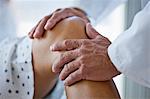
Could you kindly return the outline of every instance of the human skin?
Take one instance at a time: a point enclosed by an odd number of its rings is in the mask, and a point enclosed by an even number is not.
[[[87,16],[87,15],[82,9],[74,7],[69,7],[71,8],[64,8],[58,9],[49,15],[45,16],[40,20],[36,26],[32,28],[32,29],[28,34],[30,38],[41,38],[43,36],[45,29],[47,30],[51,30],[56,24],[57,23],[66,18],[73,16],[77,16],[83,19],[84,19],[84,20],[87,24],[87,22],[91,22],[90,21]]]
[[[80,34],[80,32],[84,32],[84,27],[79,27],[78,24],[84,25],[82,21],[79,21],[72,19],[69,18],[64,20],[58,24],[57,24],[55,28],[54,28],[50,31],[46,31],[44,35],[41,39],[33,39],[32,50],[33,54],[33,58],[34,74],[36,75],[35,78],[35,99],[43,97],[52,89],[56,82],[56,79],[57,75],[53,73],[51,67],[53,63],[56,59],[60,57],[59,55],[61,54],[57,53],[56,53],[49,50],[50,45],[51,45],[59,41],[61,41],[65,39],[76,38],[80,39],[84,37],[85,39],[86,37],[86,35],[84,34]],[[72,28],[74,29],[69,29]],[[77,19],[79,20],[79,18]],[[77,31],[74,31],[75,30]]]
[[[34,99],[40,99],[45,97],[50,91],[54,86],[56,83],[57,75],[52,72],[52,65],[63,56],[60,54],[65,52],[53,52],[49,50],[49,47],[55,43],[68,39],[87,39],[87,37],[85,31],[85,23],[81,18],[77,17],[72,17],[65,19],[58,23],[52,30],[48,31],[46,31],[43,37],[39,39],[33,39],[32,52],[33,57],[33,61],[35,80],[35,90]],[[67,99],[113,99],[118,99],[120,98],[116,87],[112,80],[103,82],[97,82],[91,81],[83,80],[81,81],[74,84],[75,85],[67,86],[65,87]]]
[[[49,16],[46,16],[40,20],[40,22],[33,28],[29,34],[30,38],[41,38],[44,33],[45,29],[50,30],[58,24],[61,20],[74,15],[84,19],[85,23],[87,23],[86,26],[86,33],[89,38],[90,39],[81,39],[67,40],[54,44],[51,48],[52,51],[65,51],[65,55],[62,55],[66,60],[61,59],[55,63],[52,67],[53,72],[58,73],[60,73],[60,79],[63,80],[65,85],[70,85],[74,83],[83,79],[95,81],[105,81],[110,80],[114,77],[120,74],[121,72],[117,70],[116,66],[112,63],[108,54],[108,48],[111,44],[111,43],[107,37],[105,37],[96,31],[90,24],[87,18],[85,13],[83,11],[70,8],[67,8],[63,9],[59,9],[54,12]],[[104,75],[102,76],[96,76],[98,75]],[[63,70],[60,69],[64,68],[63,69]],[[76,61],[71,61],[74,60]]]

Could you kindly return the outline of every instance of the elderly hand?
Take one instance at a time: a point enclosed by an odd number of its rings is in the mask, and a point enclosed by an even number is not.
[[[115,76],[119,74],[119,73],[110,60],[107,51],[108,47],[111,43],[109,40],[101,35],[98,35],[96,38],[92,39],[65,40],[64,42],[60,42],[53,45],[49,48],[53,51],[65,51],[65,52],[61,54],[59,60],[55,61],[52,67],[53,72],[58,73],[60,73],[60,76],[59,76],[61,80],[64,80],[65,85],[70,85],[80,80],[85,80],[100,81],[104,81],[109,80]],[[91,25],[87,25],[86,29],[88,34],[97,34],[97,32],[93,29]]]
[[[82,10],[81,9],[72,7],[73,8],[56,9],[58,10],[54,11],[51,15],[46,16],[38,22],[38,24],[30,31],[28,35],[29,35],[30,38],[41,38],[43,35],[45,30],[49,30],[53,28],[57,23],[64,19],[68,17],[75,16],[82,17],[80,18],[84,19],[85,23],[89,22],[88,17],[87,19],[86,13]]]

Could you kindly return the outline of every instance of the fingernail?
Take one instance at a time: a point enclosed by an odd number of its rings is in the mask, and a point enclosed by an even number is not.
[[[89,27],[93,29],[93,27],[89,22]]]
[[[48,30],[49,30],[52,24],[50,23],[49,23],[45,25],[45,29]]]
[[[64,85],[67,86],[68,86],[68,82],[64,81]]]
[[[39,32],[37,32],[33,34],[33,37],[36,37],[36,34]]]
[[[31,33],[30,35],[28,35],[30,39],[34,39],[34,38]]]
[[[39,32],[35,32],[37,33],[34,33],[33,37],[36,38],[40,38],[39,34],[38,36]]]
[[[31,33],[29,33],[28,36],[31,37],[32,37]]]
[[[65,85],[65,81],[62,81],[64,85]]]
[[[30,32],[27,34],[30,35],[32,33]]]
[[[93,26],[89,23],[88,24],[89,26]]]
[[[46,24],[44,28],[46,29],[44,30],[48,30],[48,25]]]
[[[51,45],[50,48],[51,51],[53,51],[53,45]]]
[[[55,73],[54,65],[52,65],[52,72]]]

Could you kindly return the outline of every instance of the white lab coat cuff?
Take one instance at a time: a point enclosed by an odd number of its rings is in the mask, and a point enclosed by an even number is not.
[[[115,46],[110,45],[108,49],[108,53],[109,57],[110,58],[112,62],[115,66],[118,71],[123,72],[123,68],[122,64],[123,64],[121,59],[120,56],[119,56],[117,51],[116,50]]]
[[[118,71],[122,72],[125,76],[134,81],[140,84],[149,88],[150,88],[150,80],[148,79],[143,78],[145,77],[140,76],[140,73],[139,75],[138,71],[135,70],[135,71],[132,69],[131,68],[129,65],[131,65],[125,60],[127,60],[126,56],[122,56],[126,54],[123,53],[123,51],[119,50],[118,46],[115,44],[113,44],[109,46],[108,50],[108,54],[112,62],[115,66]]]

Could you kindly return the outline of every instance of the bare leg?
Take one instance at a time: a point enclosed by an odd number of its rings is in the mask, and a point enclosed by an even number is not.
[[[87,37],[85,33],[85,25],[81,18],[76,17],[72,17],[70,18],[64,19],[64,20],[57,24],[55,28],[51,31],[46,31],[44,38],[38,39],[34,39],[33,42],[33,63],[35,71],[35,75],[39,75],[35,77],[35,82],[36,82],[35,86],[35,90],[36,92],[35,97],[42,97],[46,95],[54,85],[56,80],[56,76],[51,70],[51,66],[55,60],[59,58],[59,53],[50,52],[49,47],[51,45],[55,43],[55,42],[59,42],[65,39],[86,39]],[[69,87],[66,87],[67,99],[111,99],[116,98],[114,99],[119,99],[119,95],[115,85],[113,82],[114,81],[101,82],[85,81],[81,81]],[[38,79],[43,79],[41,80]]]
[[[87,81],[83,80],[85,81],[81,81],[71,86],[66,87],[66,91],[67,99],[120,99],[120,97],[117,90],[115,85],[113,81],[97,82]]]
[[[84,32],[84,23],[81,21],[76,21],[80,19],[79,18],[74,20],[69,18],[64,20],[58,24],[57,25],[52,31],[46,31],[46,32],[43,38],[39,39],[34,39],[33,42],[32,50],[33,54],[33,62],[35,77],[35,99],[43,97],[52,89],[56,82],[56,76],[58,76],[51,71],[51,66],[56,59],[60,57],[58,56],[61,54],[50,52],[49,47],[56,42],[61,41],[65,39],[74,38],[81,38],[85,37],[86,39],[86,36]],[[77,26],[77,22],[78,23],[82,24],[82,27]],[[82,34],[79,33],[82,32]],[[74,31],[75,30],[77,31]]]

